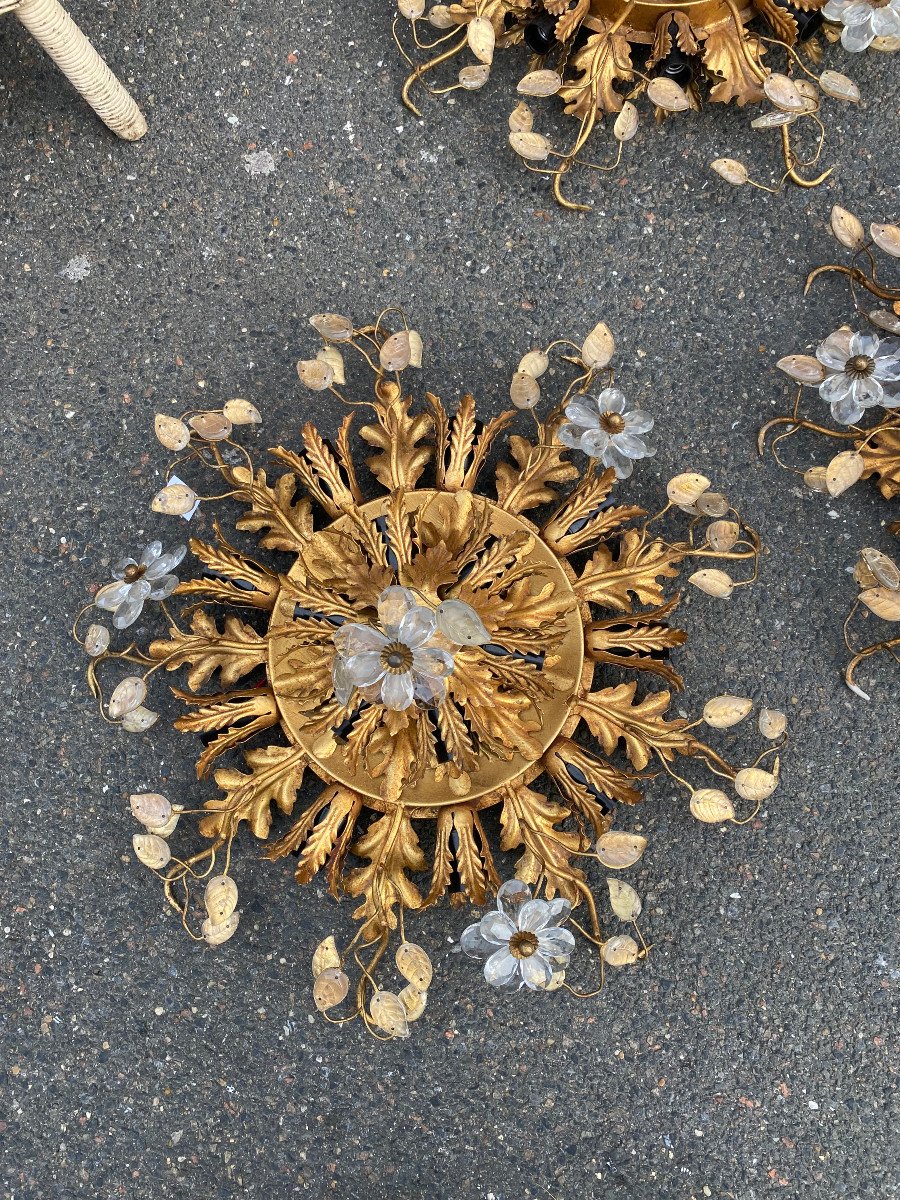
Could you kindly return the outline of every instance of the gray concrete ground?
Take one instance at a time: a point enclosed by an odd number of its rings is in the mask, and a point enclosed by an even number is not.
[[[897,59],[831,54],[864,88],[860,107],[828,105],[829,159],[839,166],[825,187],[772,197],[719,184],[705,167],[719,153],[745,159],[764,177],[777,169],[772,136],[749,132],[746,114],[719,110],[640,132],[620,171],[582,183],[595,213],[564,216],[506,149],[506,119],[518,63],[503,63],[486,92],[429,105],[424,124],[402,109],[386,4],[76,3],[70,6],[133,86],[151,125],[141,145],[117,144],[9,17],[0,28],[4,453],[2,457],[4,651],[0,1142],[3,1197],[341,1196],[352,1200],[757,1197],[887,1198],[898,1195],[896,979],[897,672],[887,663],[870,668],[871,704],[842,687],[840,621],[854,591],[846,570],[864,543],[888,548],[889,507],[866,487],[833,502],[814,497],[754,452],[755,430],[789,398],[773,361],[812,345],[851,312],[836,282],[802,299],[803,273],[832,253],[824,225],[835,201],[871,220],[897,218]],[[656,413],[659,454],[636,474],[630,494],[652,506],[669,474],[685,466],[709,472],[756,522],[769,548],[759,586],[722,605],[695,595],[683,606],[691,643],[680,656],[691,703],[726,689],[788,707],[794,731],[782,785],[753,827],[700,828],[662,778],[649,786],[642,819],[652,845],[633,878],[645,897],[650,964],[617,975],[600,1001],[489,994],[474,964],[449,953],[466,917],[438,907],[416,923],[416,939],[434,949],[440,983],[411,1041],[376,1046],[360,1027],[331,1028],[310,1016],[308,957],[322,935],[350,927],[349,907],[292,885],[289,864],[260,864],[243,841],[241,932],[218,953],[188,943],[146,873],[128,860],[132,827],[122,797],[139,786],[194,796],[187,742],[161,725],[146,737],[117,736],[93,716],[68,623],[112,558],[173,526],[146,509],[163,461],[150,432],[153,411],[246,394],[265,412],[259,447],[292,437],[310,413],[333,432],[338,412],[297,388],[293,362],[314,344],[307,314],[333,308],[361,319],[399,301],[427,339],[426,385],[450,399],[469,386],[488,413],[500,410],[510,368],[529,346],[606,320],[617,333],[622,386]],[[251,176],[244,155],[269,151],[275,170]]]

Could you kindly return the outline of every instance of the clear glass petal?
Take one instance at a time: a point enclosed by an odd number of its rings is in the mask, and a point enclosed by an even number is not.
[[[828,403],[835,403],[840,401],[850,394],[851,386],[851,381],[845,374],[838,372],[827,377],[819,387],[820,396]]]
[[[476,922],[463,930],[459,943],[461,950],[469,956],[483,958],[489,957],[497,951],[497,944],[484,939],[480,931],[480,925]]]
[[[597,404],[592,398],[586,396],[582,398],[575,398],[565,407],[565,414],[571,422],[581,427],[580,433],[587,429],[594,429],[599,427],[599,414]]]
[[[540,899],[532,899],[522,906],[517,916],[516,923],[519,929],[536,933],[547,925],[550,917],[549,903]]]
[[[609,444],[609,437],[607,433],[598,428],[589,430],[583,434],[580,443],[581,449],[587,454],[592,457],[601,457],[606,450]]]
[[[886,388],[882,397],[881,404],[885,409],[893,409],[900,406],[900,389],[894,391],[890,388]]]
[[[557,927],[548,927],[538,932],[538,940],[540,952],[547,957],[569,956],[573,951],[575,944],[575,939],[573,935],[568,929]]]
[[[184,558],[187,549],[186,545],[179,545],[172,550],[156,558],[147,568],[145,578],[153,580],[172,572]]]
[[[388,673],[382,681],[381,690],[382,703],[385,707],[397,711],[403,711],[413,703],[414,697],[414,686],[413,677],[411,671],[398,674]]]
[[[853,380],[851,387],[851,393],[856,401],[864,407],[871,407],[880,403],[883,395],[883,388],[876,378],[871,376]]]
[[[550,963],[538,951],[529,957],[519,961],[519,970],[526,986],[531,989],[537,989],[545,987],[549,983],[553,972]]]
[[[626,431],[632,434],[643,434],[651,431],[654,425],[654,419],[646,410],[636,409],[632,411],[624,414],[623,418]]]
[[[572,910],[572,903],[563,897],[557,897],[548,902],[550,910],[551,921],[554,926],[558,926],[568,918]]]
[[[830,21],[839,22],[844,10],[854,0],[828,0],[822,11],[824,16]]]
[[[485,980],[494,987],[503,986],[512,982],[518,974],[519,966],[519,961],[510,954],[507,949],[503,948],[497,951],[485,962],[484,971]]]
[[[563,423],[557,431],[557,436],[561,444],[571,449],[581,449],[581,438],[584,432],[583,428],[577,425],[568,423]]]
[[[892,382],[900,380],[900,355],[892,356],[885,355],[875,359],[875,364],[874,377],[880,381]]]
[[[413,672],[419,675],[443,677],[449,676],[453,670],[454,664],[453,656],[446,651],[435,647],[426,647],[414,650],[413,655]]]
[[[633,468],[633,462],[628,456],[623,454],[611,443],[602,456],[602,461],[605,466],[612,466],[615,470],[617,478],[622,479],[628,478],[632,474]]]
[[[404,617],[409,610],[418,606],[415,595],[407,589],[393,584],[381,593],[378,603],[378,617],[383,628],[390,637],[397,637],[400,625]]]
[[[350,677],[347,667],[347,660],[340,655],[336,655],[332,667],[332,678],[335,695],[340,704],[347,705],[355,689],[355,685]]]
[[[127,569],[138,565],[133,558],[126,557],[120,560],[112,567],[111,572],[114,579],[119,580],[123,579]]]
[[[851,355],[865,355],[874,358],[878,350],[880,342],[879,338],[872,334],[862,332],[858,332],[853,334],[850,340],[850,349]]]
[[[163,546],[161,541],[157,540],[148,544],[141,553],[140,565],[147,567],[162,554]]]
[[[129,589],[128,598],[139,598],[143,600],[147,599],[150,595],[153,586],[144,578],[142,578],[129,585]]]
[[[602,390],[597,399],[597,403],[598,409],[602,412],[610,412],[618,414],[622,414],[626,406],[626,399],[623,392],[620,389],[613,387]]]
[[[845,50],[852,53],[859,53],[867,49],[871,44],[875,37],[870,20],[858,24],[844,27],[841,36],[841,43]]]
[[[123,582],[106,585],[97,592],[94,598],[94,603],[96,607],[109,611],[115,611],[126,598],[130,590],[131,584]]]
[[[900,13],[892,6],[886,6],[874,10],[871,20],[871,26],[877,37],[900,37]]]
[[[389,639],[373,626],[349,622],[337,628],[333,636],[334,643],[340,653],[346,655],[354,655],[370,652],[380,652],[388,643]]]
[[[156,601],[165,599],[173,593],[179,582],[178,577],[173,574],[168,574],[157,580],[153,580],[149,598]],[[145,577],[144,582],[151,582]]]
[[[353,682],[354,686],[364,687],[381,680],[385,673],[385,669],[382,664],[380,652],[364,652],[347,657],[346,662],[348,677]]]
[[[649,447],[643,439],[636,435],[628,432],[614,435],[611,439],[611,443],[617,450],[633,460],[638,460],[649,456]]]
[[[872,5],[864,0],[854,0],[844,8],[841,17],[841,22],[846,26],[852,26],[861,24],[870,21],[873,10]]]
[[[864,414],[865,410],[856,400],[849,391],[842,399],[831,404],[831,414],[835,421],[845,425],[856,424]]]
[[[816,358],[828,368],[834,371],[842,371],[850,355],[849,344],[853,332],[846,330],[838,330],[831,334],[817,347]]]
[[[138,593],[129,596],[119,605],[114,614],[112,622],[115,628],[120,630],[128,627],[136,621],[142,612],[144,602],[144,598]]]
[[[414,698],[428,705],[438,705],[446,698],[446,685],[444,679],[426,675],[414,675]]]
[[[398,632],[398,639],[411,648],[420,647],[434,635],[436,628],[436,617],[433,611],[421,605],[417,605],[406,613],[401,621]]]
[[[479,926],[482,937],[496,945],[506,946],[516,930],[512,920],[503,912],[498,910],[492,910],[481,919]]]
[[[521,907],[532,898],[529,887],[522,881],[517,878],[512,878],[501,885],[497,893],[497,909],[505,914],[510,920],[515,921]]]

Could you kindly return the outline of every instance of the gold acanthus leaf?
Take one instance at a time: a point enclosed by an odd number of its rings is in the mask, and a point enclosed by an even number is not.
[[[470,572],[466,576],[464,583],[469,590],[476,590],[491,584],[496,580],[511,582],[511,570],[519,564],[525,570],[525,563],[534,544],[534,536],[525,530],[520,530],[510,535],[499,537],[482,552],[478,555]]]
[[[753,6],[766,21],[777,37],[789,45],[793,45],[796,41],[799,27],[797,21],[787,7],[782,7],[773,0],[753,0]]]
[[[558,824],[571,815],[570,810],[549,801],[542,795],[523,785],[511,785],[503,788],[503,806],[501,814],[502,839],[501,848],[508,851],[524,845],[525,853],[516,865],[516,875],[527,883],[535,884],[542,874],[545,878],[545,889],[548,897],[557,892],[576,905],[581,897],[579,885],[584,886],[584,872],[570,862],[572,854],[585,848],[580,835],[555,828]]]
[[[279,602],[289,614],[296,605],[311,612],[326,617],[343,617],[351,621],[357,621],[360,616],[359,609],[330,589],[309,578],[299,578],[295,576],[280,576],[281,591]]]
[[[332,499],[330,488],[326,479],[321,479],[313,465],[307,458],[288,448],[277,446],[270,449],[271,456],[292,470],[299,478],[310,497],[314,499],[331,518],[338,518],[344,511],[339,504]]]
[[[584,804],[584,794],[602,810],[601,822],[605,824],[605,829],[596,828],[598,836],[609,827],[609,819],[601,799],[603,795],[614,802],[635,805],[642,796],[634,785],[641,778],[621,770],[606,760],[597,757],[570,739],[560,737],[554,742],[545,754],[542,763],[565,797],[593,821]],[[567,769],[567,764],[574,768],[574,772]]]
[[[326,488],[331,499],[341,512],[355,507],[357,501],[353,491],[344,478],[339,464],[314,425],[310,421],[302,428],[302,436],[307,458],[321,486]]]
[[[890,500],[900,494],[900,422],[884,429],[865,443],[859,444],[859,451],[863,458],[864,464],[863,477],[878,476],[878,488],[885,499]]]
[[[294,823],[286,835],[267,849],[266,858],[276,859],[291,853],[299,853],[294,875],[298,883],[307,884],[311,881],[333,853],[347,823],[352,830],[362,808],[363,797],[340,784],[325,789]]]
[[[388,538],[399,572],[412,562],[414,553],[411,519],[405,504],[405,491],[401,488],[396,488],[389,498],[386,518]]]
[[[355,413],[346,413],[341,425],[335,443],[337,453],[345,474],[349,488],[354,499],[357,504],[363,504],[363,496],[358,482],[353,454],[353,448],[350,436]]]
[[[334,645],[322,645],[301,647],[287,658],[289,673],[285,673],[280,684],[280,694],[291,699],[300,712],[309,713],[329,699],[333,691],[332,667],[336,651]]]
[[[195,692],[205,684],[218,668],[221,686],[228,687],[267,660],[266,641],[251,627],[235,616],[226,616],[223,631],[219,632],[214,618],[203,609],[194,612],[191,624],[192,632],[186,633],[171,624],[168,640],[155,640],[149,647],[150,656],[157,660],[165,660],[166,671],[172,671],[188,663],[192,665],[187,677],[188,687]]]
[[[595,109],[602,112],[619,112],[626,97],[615,89],[616,82],[630,82],[633,78],[631,50],[626,33],[622,29],[610,34],[611,22],[597,21],[603,29],[589,37],[583,47],[573,54],[570,63],[576,77],[561,88],[558,94],[564,103],[567,114],[585,118]]]
[[[279,714],[273,693],[264,688],[220,694],[201,698],[173,687],[173,695],[187,703],[196,706],[193,711],[175,720],[174,725],[178,730],[207,734],[217,730],[224,731],[208,743],[197,761],[196,768],[198,778],[203,778],[208,774],[213,762],[225,752],[278,723]]]
[[[241,466],[230,470],[226,477],[238,491],[237,499],[250,506],[250,511],[236,521],[236,529],[256,533],[265,531],[259,542],[265,548],[298,553],[313,534],[312,507],[305,494],[296,499],[297,477],[291,472],[281,474],[274,487],[268,486],[265,471],[260,469],[254,477],[249,467]]]
[[[274,803],[285,814],[291,814],[307,763],[306,755],[297,747],[268,746],[244,752],[245,761],[250,770],[249,775],[232,768],[220,768],[215,773],[215,781],[225,794],[205,802],[204,807],[209,813],[200,821],[200,833],[209,838],[232,836],[242,821],[246,821],[254,835],[262,841],[268,837],[271,824],[271,807]]]
[[[358,858],[368,860],[367,865],[349,871],[344,878],[344,889],[350,896],[363,897],[363,902],[354,912],[354,917],[364,921],[362,932],[364,937],[375,937],[397,925],[394,907],[399,902],[407,909],[418,909],[422,903],[421,894],[406,872],[421,872],[426,868],[427,862],[409,817],[401,807],[395,807],[374,821],[369,827],[350,847],[351,853]]]
[[[510,656],[486,655],[484,661],[485,666],[499,687],[519,691],[526,695],[534,702],[538,702],[550,696],[562,688],[563,683],[552,669],[560,660],[557,656],[545,656],[542,670],[536,663]]]
[[[356,537],[349,533],[331,528],[320,531],[304,549],[300,558],[307,575],[325,588],[341,593],[364,605],[374,607],[382,590],[393,581],[393,575],[388,566],[373,562]]]
[[[580,772],[580,777],[574,776],[567,768],[567,761],[572,761],[575,752],[566,755],[566,762],[558,753],[550,752],[545,758],[543,765],[556,784],[561,795],[569,802],[577,819],[587,820],[593,828],[594,836],[600,836],[612,826],[612,813],[601,797],[600,790],[587,781],[587,776]],[[561,746],[575,746],[560,739]]]
[[[437,710],[439,730],[450,760],[459,771],[471,771],[477,764],[478,756],[461,712],[452,699],[448,696],[439,705]]]
[[[522,436],[514,435],[508,438],[509,450],[517,466],[504,462],[498,464],[495,477],[498,500],[501,507],[514,514],[548,503],[557,497],[553,485],[566,483],[578,477],[578,468],[565,460],[566,448],[553,440],[560,421],[539,425],[539,445],[535,446]]]
[[[214,546],[193,538],[189,542],[190,549],[209,570],[225,577],[224,579],[196,579],[181,582],[176,589],[177,595],[200,595],[223,602],[270,611],[275,605],[279,587],[277,577],[253,561],[224,545]],[[249,588],[240,586],[250,584]]]
[[[617,557],[607,545],[599,546],[574,586],[578,597],[622,612],[629,612],[631,608],[630,596],[634,595],[639,602],[646,604],[662,604],[665,598],[661,584],[657,582],[658,578],[675,578],[678,573],[675,565],[684,559],[687,547],[670,546],[638,530],[628,529],[619,540]]]
[[[367,459],[367,465],[380,484],[389,491],[399,488],[412,490],[432,456],[432,447],[421,442],[433,430],[433,417],[428,413],[410,414],[412,396],[404,397],[398,384],[381,379],[376,388],[375,414],[378,422],[360,427],[360,436],[377,451]]]
[[[685,13],[675,10],[671,10],[660,17],[656,25],[652,50],[647,62],[648,72],[671,53],[674,45],[685,54],[692,57],[698,53],[699,45],[689,18]],[[671,27],[674,22],[676,28],[673,36]]]
[[[497,631],[501,631],[506,627],[548,630],[560,624],[565,628],[565,618],[574,603],[568,595],[559,593],[552,580],[546,580],[541,576],[533,576],[516,581],[503,594],[509,606],[508,615]]]
[[[649,619],[670,610],[675,605],[670,603],[663,608],[631,616],[614,617],[594,622],[586,631],[586,653],[595,661],[630,669],[645,670],[664,679],[678,691],[684,686],[681,676],[664,660],[652,657],[653,652],[661,652],[682,645],[688,635],[683,631]]]
[[[601,743],[604,753],[610,755],[615,752],[620,739],[624,739],[626,755],[637,770],[642,770],[649,764],[653,750],[670,762],[677,755],[690,755],[696,752],[697,742],[684,728],[689,723],[681,718],[668,722],[664,718],[670,703],[669,691],[654,693],[634,704],[637,682],[621,684],[590,694],[577,702],[575,709]]]
[[[568,7],[568,2],[562,4],[561,0],[557,6],[560,10],[559,17],[555,27],[555,35],[558,42],[564,45],[576,34],[583,20],[590,10],[590,0],[577,0],[572,7]]]
[[[454,853],[455,862],[463,892],[473,905],[484,905],[488,886],[498,887],[501,882],[494,866],[487,839],[477,812],[469,806],[459,806],[451,810],[453,825],[459,842]]]
[[[481,653],[470,649],[464,649],[456,654],[455,667],[448,681],[449,689],[454,701],[462,707],[466,720],[477,737],[481,751],[508,761],[518,752],[525,757],[537,758],[541,752],[540,743],[531,735],[540,729],[540,721],[524,717],[524,711],[530,707],[530,698],[520,693],[497,692],[493,687],[490,673],[483,662]]]
[[[733,99],[741,106],[761,100],[764,95],[760,79],[750,64],[751,60],[764,76],[765,70],[760,66],[765,49],[758,40],[746,37],[743,27],[739,29],[732,23],[725,22],[714,26],[708,31],[703,48],[703,64],[709,74],[718,80],[710,90],[710,101],[726,103]]]
[[[446,415],[440,400],[429,393],[427,397],[434,413],[438,437],[436,452],[438,486],[443,487],[452,492],[474,489],[478,476],[495,437],[508,425],[515,415],[514,411],[504,411],[481,427],[476,418],[475,401],[471,394],[464,394],[452,422],[448,425]]]
[[[492,517],[486,505],[476,504],[472,494],[465,490],[454,494],[436,493],[416,513],[416,543],[420,552],[439,548],[447,550],[453,557],[459,573],[481,551],[490,534]]]

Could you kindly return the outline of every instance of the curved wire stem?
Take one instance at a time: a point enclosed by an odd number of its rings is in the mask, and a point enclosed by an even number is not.
[[[845,275],[854,283],[861,286],[880,299],[894,301],[900,301],[900,289],[894,289],[883,286],[867,275],[861,268],[832,263],[823,265],[810,272],[805,280],[804,295],[808,294],[813,284],[817,278],[824,274],[835,272]]]

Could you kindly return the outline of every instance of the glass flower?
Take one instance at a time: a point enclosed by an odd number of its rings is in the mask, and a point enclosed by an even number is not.
[[[827,20],[843,25],[841,41],[844,48],[851,52],[861,52],[868,48],[876,37],[900,37],[900,0],[891,0],[886,4],[876,5],[865,0],[829,0],[821,11]]]
[[[453,671],[454,659],[437,638],[437,621],[434,611],[417,603],[413,592],[394,584],[381,593],[377,605],[379,628],[373,625],[346,622],[333,635],[338,652],[332,672],[335,695],[342,704],[346,704],[357,687],[369,701],[401,712],[418,700],[428,706],[440,703],[446,694],[445,678]]]
[[[97,592],[94,602],[95,606],[113,612],[113,626],[122,630],[133,624],[140,615],[146,600],[162,600],[171,595],[179,581],[173,570],[179,565],[188,549],[182,543],[164,554],[162,542],[154,541],[144,548],[138,561],[125,557],[112,568],[114,582],[106,585]]]
[[[606,388],[595,398],[583,394],[566,405],[565,413],[569,420],[561,425],[558,436],[562,444],[599,459],[605,467],[613,467],[619,479],[627,478],[632,473],[634,460],[653,456],[656,452],[641,435],[649,433],[655,422],[648,412],[638,409],[628,410],[625,395],[618,388]]]
[[[571,903],[561,898],[547,901],[531,898],[530,889],[519,879],[510,879],[498,889],[496,909],[465,929],[460,938],[460,948],[471,957],[484,958],[484,976],[488,983],[505,991],[518,991],[523,985],[531,989],[543,989],[550,983],[554,973],[567,967],[575,942],[572,932],[560,926],[571,913]]]
[[[896,339],[881,339],[875,335],[841,329],[830,335],[817,349],[816,356],[829,373],[824,381],[818,385],[820,396],[830,404],[833,418],[841,424],[855,424],[867,408],[878,405],[890,408],[900,406],[900,342]]]

